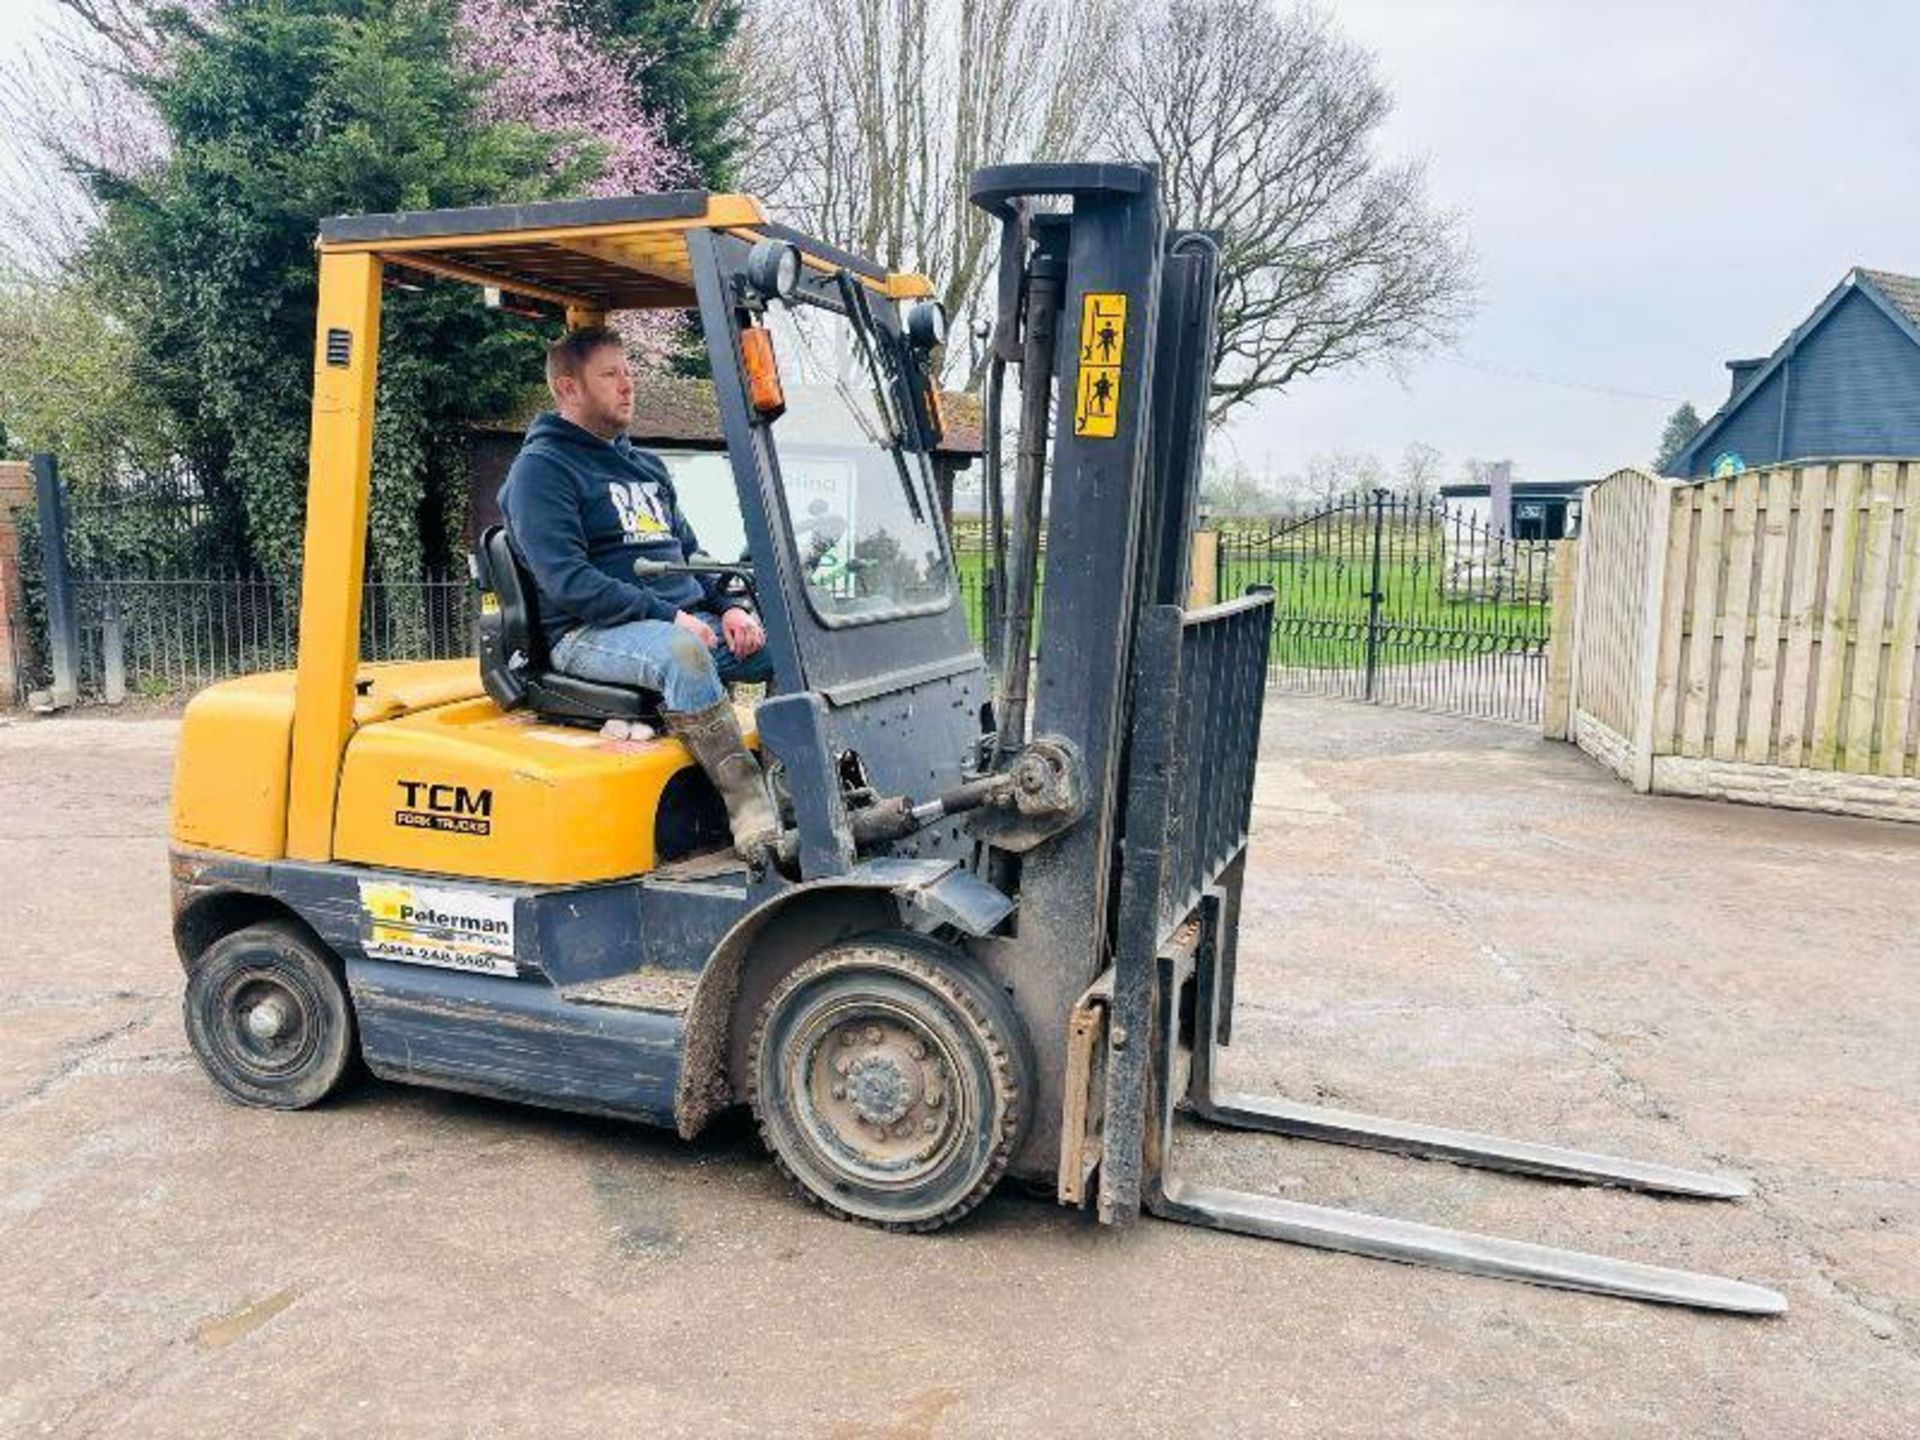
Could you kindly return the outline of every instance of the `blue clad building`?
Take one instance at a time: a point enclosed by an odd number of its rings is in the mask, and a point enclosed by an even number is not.
[[[1729,362],[1733,393],[1671,465],[1671,476],[1694,479],[1796,459],[1920,457],[1920,279],[1856,268],[1770,357]]]

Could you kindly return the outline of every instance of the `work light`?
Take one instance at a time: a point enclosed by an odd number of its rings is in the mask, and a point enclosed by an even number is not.
[[[766,239],[756,243],[749,252],[746,269],[748,281],[761,296],[768,299],[788,299],[798,284],[801,262],[799,250],[794,244],[778,240]]]
[[[915,304],[909,311],[907,321],[909,337],[916,346],[923,350],[931,350],[944,344],[947,337],[947,316],[944,305],[937,301],[925,300]]]

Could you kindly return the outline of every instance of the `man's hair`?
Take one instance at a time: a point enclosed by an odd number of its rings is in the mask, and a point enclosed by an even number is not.
[[[607,346],[624,347],[623,337],[615,330],[603,325],[591,325],[571,330],[548,346],[546,360],[546,378],[550,388],[555,387],[559,378],[563,376],[578,378],[594,353]]]

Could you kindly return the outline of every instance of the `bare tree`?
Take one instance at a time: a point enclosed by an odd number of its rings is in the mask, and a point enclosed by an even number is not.
[[[966,202],[967,179],[981,165],[1084,155],[1095,146],[1121,22],[1119,0],[1087,0],[1068,17],[1047,0],[810,0],[775,11],[764,2],[750,13],[738,55],[749,93],[780,98],[751,118],[760,128],[749,151],[744,180],[805,229],[894,269],[929,273],[955,322],[947,362],[949,376],[972,384],[984,359],[970,329],[994,266],[994,223]]]
[[[12,141],[0,159],[0,253],[14,271],[43,276],[59,270],[73,255],[98,220],[100,202],[82,178],[90,172],[135,173],[159,162],[165,151],[164,133],[149,101],[128,80],[129,70],[151,64],[156,53],[158,0],[59,0],[49,24],[0,65],[0,119]]]
[[[1327,508],[1384,487],[1388,479],[1388,469],[1376,455],[1363,452],[1316,453],[1307,460],[1304,476],[1304,493],[1315,503]]]
[[[1268,477],[1256,473],[1242,461],[1209,463],[1202,481],[1202,499],[1216,520],[1263,520],[1272,518],[1285,510],[1287,502]]]
[[[1375,144],[1393,103],[1370,55],[1336,33],[1325,13],[1307,3],[1276,11],[1274,0],[1169,0],[1136,22],[1116,86],[1115,149],[1159,162],[1165,199],[1175,224],[1218,232],[1222,240],[1222,292],[1211,413],[1216,421],[1249,400],[1331,367],[1375,360],[1392,362],[1452,339],[1473,300],[1472,262],[1460,219],[1432,205],[1420,163],[1384,161]]]
[[[1433,498],[1441,482],[1444,471],[1445,457],[1437,448],[1423,442],[1414,441],[1408,444],[1403,452],[1396,477],[1399,493],[1407,499],[1417,502],[1424,502]]]

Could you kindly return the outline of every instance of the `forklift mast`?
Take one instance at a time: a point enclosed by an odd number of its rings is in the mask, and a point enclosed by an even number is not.
[[[1619,1296],[1750,1313],[1780,1313],[1786,1302],[1771,1290],[1735,1281],[1189,1183],[1174,1170],[1175,1114],[1184,1110],[1216,1125],[1346,1144],[1537,1176],[1703,1198],[1737,1198],[1747,1189],[1729,1178],[1222,1090],[1216,1053],[1230,1041],[1240,893],[1245,871],[1274,597],[1264,589],[1192,612],[1185,608],[1213,351],[1218,252],[1206,234],[1166,232],[1154,168],[1122,165],[1018,165],[978,171],[970,197],[1002,222],[1000,310],[992,363],[1021,365],[1020,463],[1003,574],[999,751],[1025,745],[1029,654],[1037,654],[1031,730],[1079,753],[1087,796],[1080,821],[1020,861],[1013,935],[984,944],[1012,952],[995,967],[1020,978],[1015,994],[1030,1034],[1067,1037],[1064,1064],[1041,1067],[1037,1112],[1016,1174],[1054,1158],[1062,1203],[1095,1202],[1102,1222],[1124,1226],[1141,1214],[1381,1258]],[[1046,499],[1045,606],[1033,636],[1023,629],[1037,591],[1038,524]],[[989,465],[990,512],[1001,479]]]

